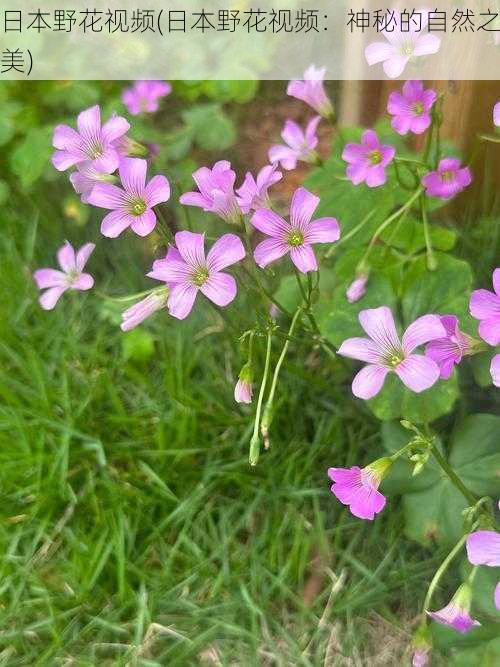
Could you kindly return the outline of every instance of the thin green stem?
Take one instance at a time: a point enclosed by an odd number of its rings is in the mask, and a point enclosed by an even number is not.
[[[408,200],[406,203],[382,222],[375,232],[363,257],[360,262],[360,265],[364,264],[369,256],[374,245],[384,230],[395,220],[409,209],[422,193],[422,189],[420,186]]]
[[[437,262],[432,245],[430,234],[427,212],[425,195],[423,193],[420,198],[420,206],[422,218],[425,242],[426,243],[427,261],[427,266],[430,271],[434,271],[437,267]]]
[[[158,227],[164,238],[168,243],[173,243],[174,240],[173,235],[167,223],[159,206],[158,206],[153,209],[156,214],[158,219]]]
[[[324,258],[327,259],[338,249],[338,247],[345,243],[357,234],[371,219],[377,211],[376,209],[372,209],[351,231],[341,237],[339,241],[334,245],[325,253]]]
[[[303,311],[303,307],[299,307],[294,315],[288,331],[287,338],[284,344],[274,370],[271,386],[267,401],[264,409],[260,427],[266,450],[269,446],[269,439],[268,434],[272,416],[272,408],[280,371],[288,350],[290,343],[290,337],[292,337],[296,326],[299,321]]]
[[[266,353],[264,371],[259,393],[255,417],[253,433],[250,443],[249,460],[250,465],[253,466],[257,465],[260,453],[260,447],[259,428],[263,401],[269,373],[271,351],[272,335],[272,330],[268,328],[267,337]]]
[[[435,459],[454,485],[462,494],[471,505],[475,505],[478,499],[465,485],[455,472],[446,459],[441,453],[433,441],[429,441],[431,451]]]
[[[430,584],[425,597],[422,609],[423,616],[429,608],[433,594],[441,578],[455,557],[462,548],[467,538],[468,534],[464,534],[442,563],[436,572]]]

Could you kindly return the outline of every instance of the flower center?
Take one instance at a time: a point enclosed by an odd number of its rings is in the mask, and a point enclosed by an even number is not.
[[[303,233],[299,230],[293,230],[288,236],[287,240],[289,245],[293,247],[297,247],[302,245],[304,241],[304,237]]]
[[[200,287],[208,281],[209,275],[209,270],[205,267],[198,267],[193,273],[191,277],[192,281],[195,286]]]
[[[387,359],[388,364],[393,368],[397,367],[403,360],[404,357],[401,354],[397,353],[392,353]]]
[[[380,164],[382,161],[382,154],[380,150],[372,150],[368,155],[368,157],[370,164],[375,166]]]
[[[87,153],[90,159],[94,160],[102,156],[104,152],[104,148],[101,142],[97,141],[94,141],[88,144]]]
[[[442,182],[449,182],[453,181],[454,177],[454,173],[453,172],[448,170],[441,173],[441,178]]]
[[[414,45],[410,40],[402,45],[402,49],[401,51],[403,56],[407,56],[409,57],[413,55],[414,49]]]
[[[422,103],[420,102],[415,102],[412,106],[413,113],[418,116],[422,115],[424,111],[424,107]]]
[[[74,281],[78,278],[79,274],[77,270],[75,269],[71,269],[67,274],[67,280],[69,284],[73,284]]]
[[[139,216],[143,214],[147,209],[146,202],[142,199],[138,198],[131,201],[129,205],[129,210],[131,214],[135,216]]]

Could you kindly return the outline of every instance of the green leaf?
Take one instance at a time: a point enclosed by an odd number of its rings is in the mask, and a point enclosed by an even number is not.
[[[195,141],[200,148],[207,150],[223,150],[229,148],[235,141],[237,136],[235,127],[233,122],[224,112],[218,104],[206,104],[196,106],[188,110],[183,112],[182,117],[188,127],[192,133]]]
[[[377,417],[384,421],[403,418],[418,424],[429,423],[450,412],[459,394],[456,372],[448,381],[439,381],[431,388],[419,394],[414,393],[405,387],[401,381],[394,373],[389,373],[382,389],[377,396],[368,402],[369,406]]]
[[[10,157],[10,163],[13,173],[18,176],[22,187],[26,189],[36,181],[43,173],[45,169],[51,169],[50,158],[52,151],[51,140],[53,127],[31,128],[22,142],[15,148]]]
[[[396,223],[382,233],[381,238],[384,242],[409,254],[414,254],[424,249],[426,246],[423,224],[419,221],[413,218],[408,217],[400,224]],[[430,235],[432,246],[435,250],[448,251],[454,247],[457,237],[457,233],[453,230],[433,224],[430,228]]]
[[[456,314],[458,318],[465,316],[468,312],[468,305],[470,294],[473,284],[473,277],[470,265],[466,262],[441,253],[436,253],[438,264],[437,270],[431,272],[426,269],[426,257],[419,258],[408,271],[403,284],[404,295],[402,301],[404,320],[406,326],[422,315],[429,313],[444,314],[451,313]]]
[[[500,663],[500,637],[487,642],[483,641],[477,645],[462,650],[454,654],[449,663],[450,667],[497,667]]]
[[[476,414],[466,418],[453,434],[449,463],[466,486],[479,496],[497,494],[500,475],[500,452],[498,446],[498,435],[500,431],[500,417],[487,414]],[[443,471],[436,483],[422,491],[405,494],[403,501],[406,530],[409,537],[425,545],[429,544],[434,540],[451,545],[457,541],[463,533],[463,529],[461,512],[468,506],[468,502],[449,480]]]

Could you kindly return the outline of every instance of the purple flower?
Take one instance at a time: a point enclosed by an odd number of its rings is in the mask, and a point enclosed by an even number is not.
[[[358,301],[365,295],[366,291],[366,286],[368,279],[368,275],[363,274],[359,276],[351,283],[346,292],[346,297],[349,303],[354,303]]]
[[[348,177],[355,186],[365,181],[369,187],[376,187],[385,184],[386,180],[385,168],[391,163],[394,158],[396,152],[393,146],[381,144],[375,131],[368,130],[363,133],[361,144],[349,143],[345,145],[342,155],[343,160],[349,163],[346,172]]]
[[[240,212],[234,191],[234,186],[236,175],[228,161],[218,161],[212,168],[202,167],[192,174],[200,192],[190,192],[183,194],[180,198],[181,204],[199,207],[205,211],[214,213],[229,222],[234,222],[239,216]]]
[[[460,331],[458,318],[451,315],[447,315],[440,318],[442,324],[446,332],[446,337],[433,340],[426,346],[426,355],[437,363],[440,369],[440,377],[443,379],[449,379],[452,373],[455,364],[459,364],[464,356],[471,353],[473,345],[473,339],[466,334]]]
[[[135,82],[131,87],[124,90],[122,96],[122,100],[131,115],[137,115],[143,112],[156,112],[159,107],[159,100],[163,97],[171,93],[172,87],[168,82],[154,80],[150,81],[141,80]]]
[[[167,302],[168,288],[159,288],[151,293],[146,297],[132,306],[122,313],[122,318],[121,329],[125,332],[130,330],[136,327],[158,310],[165,306]]]
[[[252,402],[253,390],[252,383],[240,377],[235,385],[234,396],[236,403],[250,404]]]
[[[493,273],[493,284],[494,292],[483,289],[475,290],[471,295],[469,307],[471,315],[476,319],[480,320],[478,331],[481,338],[489,344],[495,346],[500,344],[500,268],[496,268]]]
[[[39,303],[44,310],[52,310],[63,293],[69,289],[82,290],[90,290],[94,284],[94,280],[91,275],[82,271],[95,247],[94,243],[86,243],[76,254],[71,244],[67,241],[58,251],[57,258],[62,271],[49,268],[40,269],[34,272],[33,277],[39,289],[48,289],[39,297]]]
[[[461,168],[460,160],[449,157],[441,159],[437,171],[428,172],[422,179],[422,183],[426,190],[426,195],[446,200],[452,198],[472,183],[472,174],[469,167]]]
[[[429,663],[429,655],[430,651],[427,649],[422,649],[418,648],[413,652],[412,659],[412,667],[426,667]]]
[[[289,253],[292,261],[299,271],[304,273],[317,270],[317,263],[312,244],[321,243],[329,243],[337,241],[340,236],[340,229],[336,219],[329,217],[321,218],[311,221],[313,214],[319,203],[319,198],[301,186],[294,192],[291,203],[290,212],[290,222],[286,221],[270,209],[260,209],[256,211],[251,219],[251,224],[260,231],[270,237],[257,245],[254,252],[254,258],[257,264],[262,268]]]
[[[417,347],[435,339],[442,338],[447,334],[438,315],[424,315],[411,324],[404,333],[401,342],[398,336],[391,310],[385,306],[374,309],[363,310],[359,314],[359,322],[370,338],[351,338],[343,342],[338,351],[340,355],[366,362],[368,365],[361,369],[355,377],[352,384],[353,395],[366,400],[375,396],[380,391],[389,372],[395,372],[402,381],[410,390],[419,393],[429,388],[438,380],[440,373],[438,365],[430,358],[413,352]]]
[[[471,617],[470,612],[471,592],[469,584],[463,584],[459,588],[450,602],[443,608],[435,612],[427,611],[429,616],[439,623],[450,627],[463,634],[467,633],[475,626],[481,625],[477,620]]]
[[[431,89],[424,90],[422,81],[406,81],[401,92],[397,91],[392,92],[389,97],[387,110],[389,114],[393,116],[391,123],[394,130],[403,136],[409,132],[416,134],[421,134],[427,130],[431,124],[431,116],[430,112],[437,98],[437,93]]]
[[[495,126],[500,127],[500,102],[499,102],[494,106],[493,113],[493,121],[495,125]]]
[[[270,203],[267,190],[273,185],[282,179],[282,173],[277,170],[277,164],[272,165],[267,165],[261,169],[255,179],[251,173],[247,171],[243,184],[236,191],[238,204],[244,214],[248,214],[252,210],[256,210],[260,208],[270,208]]]
[[[291,170],[295,169],[298,161],[311,162],[315,162],[317,158],[315,149],[319,142],[316,131],[322,116],[315,116],[309,121],[304,132],[297,123],[291,120],[287,120],[281,133],[281,136],[286,145],[275,145],[271,147],[268,153],[269,161],[273,163],[279,162],[284,170]]]
[[[412,27],[408,30],[401,31],[401,16],[396,12],[397,27],[393,32],[381,31],[387,41],[383,42],[374,42],[365,47],[365,56],[370,67],[378,63],[383,63],[384,71],[389,78],[397,78],[402,74],[407,64],[414,58],[437,53],[440,47],[441,41],[439,37],[433,34],[424,33],[427,22],[427,12],[422,12],[422,24],[419,31]]]
[[[89,197],[95,185],[99,182],[106,182],[110,183],[116,180],[114,176],[98,171],[92,166],[92,162],[87,161],[77,165],[77,170],[70,174],[69,179],[76,193],[81,195],[81,199],[82,203],[89,203]]]
[[[352,515],[362,519],[373,520],[376,514],[382,510],[386,503],[386,497],[378,491],[379,484],[392,463],[389,458],[383,458],[362,469],[356,466],[349,469],[343,468],[328,468],[328,475],[334,483],[331,487],[331,491],[341,503],[348,505]]]
[[[500,533],[490,530],[478,530],[468,535],[466,546],[468,559],[471,564],[476,565],[484,565],[492,567],[500,567]]]
[[[494,386],[499,387],[500,389],[500,354],[496,354],[493,358],[491,362],[490,368],[490,372]]]
[[[306,103],[322,116],[326,118],[333,116],[333,106],[325,91],[323,83],[325,75],[326,68],[317,68],[312,64],[304,74],[304,80],[294,80],[289,82],[287,89],[287,94],[300,100]]]
[[[121,234],[127,227],[131,227],[134,232],[140,236],[145,236],[153,230],[156,224],[156,216],[153,210],[154,206],[169,199],[170,195],[170,187],[166,176],[157,175],[146,184],[147,161],[139,158],[123,158],[119,167],[119,174],[123,188],[107,183],[97,183],[88,197],[88,202],[93,205],[113,211],[106,215],[101,224],[101,233],[106,237],[115,238]]]
[[[233,234],[225,234],[216,241],[205,258],[204,235],[182,230],[175,235],[176,247],[170,248],[165,259],[154,262],[152,271],[148,275],[155,279],[165,281],[169,287],[167,306],[171,315],[179,319],[185,319],[189,314],[199,291],[218,306],[226,306],[233,301],[237,293],[236,280],[231,276],[221,270],[245,258],[245,250],[239,237]]]
[[[77,118],[77,131],[66,125],[59,125],[55,128],[53,136],[53,146],[57,149],[52,158],[52,163],[56,169],[63,171],[75,165],[85,162],[90,162],[93,168],[104,173],[112,173],[118,168],[120,156],[115,142],[125,135],[130,127],[129,123],[122,117],[114,115],[105,123],[101,125],[100,107],[96,105],[80,113]]]

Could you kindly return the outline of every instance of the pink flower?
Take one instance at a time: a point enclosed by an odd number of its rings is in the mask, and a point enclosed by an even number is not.
[[[235,401],[239,403],[250,404],[252,401],[253,391],[252,384],[240,378],[237,382],[235,386],[234,395]]]
[[[356,466],[349,469],[343,468],[328,468],[328,475],[334,483],[331,487],[331,491],[341,503],[348,505],[352,515],[362,519],[373,520],[376,514],[382,510],[387,502],[384,495],[378,491],[379,484],[392,463],[389,458],[383,458],[362,469]]]
[[[113,211],[106,215],[101,224],[101,233],[105,236],[116,239],[126,228],[131,227],[134,232],[140,236],[145,236],[153,230],[156,224],[156,216],[153,210],[154,206],[169,199],[170,195],[170,187],[166,176],[157,175],[146,184],[147,161],[139,158],[123,158],[119,167],[119,174],[123,188],[107,183],[97,183],[88,197],[88,202],[93,205]]]
[[[423,33],[427,23],[426,17],[428,12],[422,12],[422,24],[420,32],[414,29],[407,31],[401,31],[401,19],[399,18],[397,27],[393,32],[381,31],[387,41],[381,42],[377,41],[370,44],[365,48],[365,56],[368,63],[371,67],[378,63],[382,63],[386,75],[390,78],[397,78],[402,74],[407,64],[414,58],[437,53],[440,47],[441,41],[439,37],[433,34]]]
[[[291,120],[287,120],[281,133],[281,136],[286,145],[275,145],[271,147],[268,153],[269,161],[273,163],[279,162],[284,170],[292,170],[296,168],[297,161],[314,162],[317,158],[315,149],[319,142],[316,132],[322,116],[315,116],[309,121],[304,132],[297,123]]]
[[[393,161],[396,152],[393,146],[381,144],[375,131],[368,130],[363,133],[361,144],[349,143],[345,145],[342,155],[343,160],[349,163],[346,172],[348,177],[355,186],[365,181],[369,187],[376,187],[385,184],[386,180],[385,168]]]
[[[340,355],[369,363],[355,375],[352,385],[353,394],[359,398],[367,400],[379,393],[389,372],[395,372],[401,380],[410,390],[419,393],[429,388],[438,380],[440,373],[438,365],[430,358],[413,352],[417,347],[435,339],[442,338],[447,334],[438,315],[426,315],[419,318],[408,327],[400,341],[396,329],[392,313],[388,307],[383,306],[375,309],[364,310],[359,313],[359,322],[370,338],[351,338],[343,342],[338,351]]]
[[[319,198],[301,186],[294,192],[291,203],[290,212],[290,222],[286,221],[270,209],[260,209],[256,211],[251,219],[251,224],[260,231],[270,237],[257,245],[254,252],[254,258],[257,264],[262,268],[289,253],[292,261],[300,272],[304,273],[317,270],[317,263],[312,244],[321,243],[329,243],[337,241],[340,236],[340,229],[336,219],[328,217],[318,219],[311,221],[313,214],[319,203]]]
[[[412,659],[412,667],[426,667],[429,663],[429,655],[430,651],[427,649],[422,649],[418,648],[413,652]]]
[[[148,275],[155,279],[165,281],[169,287],[167,306],[170,314],[178,319],[185,319],[191,311],[199,291],[218,306],[226,306],[233,301],[237,293],[236,280],[231,276],[221,270],[245,258],[245,250],[239,237],[233,234],[225,234],[216,241],[205,258],[204,235],[182,230],[175,235],[176,247],[169,248],[166,258],[154,262],[152,271]]]
[[[159,107],[159,99],[171,93],[172,87],[168,82],[154,80],[150,81],[139,80],[135,82],[131,87],[124,90],[122,96],[122,100],[131,115],[137,115],[143,112],[156,112]]]
[[[446,200],[452,198],[472,183],[472,174],[469,167],[461,168],[460,160],[449,157],[441,159],[437,171],[428,172],[422,179],[422,183],[426,190],[426,195]]]
[[[97,182],[112,182],[116,180],[114,176],[98,171],[92,166],[92,162],[86,161],[88,162],[78,163],[76,171],[70,174],[69,179],[76,193],[81,195],[81,199],[82,203],[89,203],[89,196]]]
[[[261,169],[255,180],[251,173],[247,171],[243,184],[236,191],[238,204],[244,214],[248,214],[252,210],[256,210],[260,208],[270,208],[270,203],[267,190],[273,185],[282,179],[282,173],[277,170],[277,164],[272,165],[267,165]]]
[[[52,158],[52,163],[56,169],[63,171],[75,165],[85,162],[90,162],[92,167],[101,172],[112,173],[119,167],[119,153],[115,142],[125,135],[130,127],[129,123],[122,117],[114,115],[103,125],[101,125],[100,107],[96,105],[80,113],[77,119],[78,132],[66,125],[59,125],[55,128],[53,136],[53,146],[57,149]]]
[[[365,295],[366,291],[366,285],[368,280],[368,276],[363,274],[357,277],[351,284],[348,288],[346,292],[346,297],[349,303],[354,303],[358,301]]]
[[[76,254],[71,244],[67,241],[58,251],[57,258],[62,271],[46,268],[40,269],[34,272],[33,276],[38,288],[42,289],[49,288],[40,296],[39,303],[44,310],[52,310],[63,293],[70,289],[86,291],[92,288],[95,282],[91,275],[82,271],[95,247],[94,243],[86,243]]]
[[[165,306],[167,302],[168,288],[159,288],[151,293],[146,297],[132,306],[122,313],[122,318],[121,329],[125,332],[130,330],[136,327],[140,324],[147,318]]]
[[[443,379],[449,379],[453,371],[454,365],[460,363],[464,355],[470,354],[472,350],[473,340],[470,336],[460,331],[458,318],[451,315],[447,315],[440,318],[442,324],[446,332],[446,337],[433,340],[426,346],[426,355],[437,363],[440,369],[440,377]]]
[[[471,591],[469,584],[463,584],[459,588],[450,602],[442,609],[435,612],[426,611],[429,616],[441,624],[450,627],[463,634],[467,633],[475,626],[480,626],[479,622],[470,616]]]
[[[480,321],[478,330],[480,337],[490,345],[495,346],[500,344],[500,268],[496,268],[493,273],[493,284],[494,292],[483,289],[473,291],[470,300],[469,308],[471,316]]]
[[[499,387],[500,389],[500,354],[496,354],[493,358],[491,362],[490,368],[490,372],[494,386]]]
[[[326,118],[333,116],[333,106],[325,91],[323,83],[325,75],[326,68],[317,68],[312,64],[304,74],[304,80],[294,80],[289,82],[287,89],[287,94],[300,100],[306,103],[322,116]]]
[[[190,192],[183,194],[180,198],[181,204],[199,207],[205,211],[214,213],[229,222],[234,222],[238,217],[240,213],[234,190],[236,175],[228,161],[218,161],[212,168],[202,167],[192,174],[200,192]]]
[[[494,124],[498,127],[500,127],[500,102],[499,102],[494,106],[493,113],[493,120]]]
[[[416,134],[421,134],[427,130],[431,124],[431,116],[430,112],[437,98],[437,93],[431,89],[424,90],[423,81],[407,81],[403,87],[402,92],[396,91],[391,93],[389,97],[387,110],[389,114],[393,116],[391,123],[394,130],[403,136],[409,132]]]
[[[468,559],[471,564],[476,565],[484,565],[492,567],[500,567],[500,533],[490,530],[478,530],[468,535],[466,546]]]

